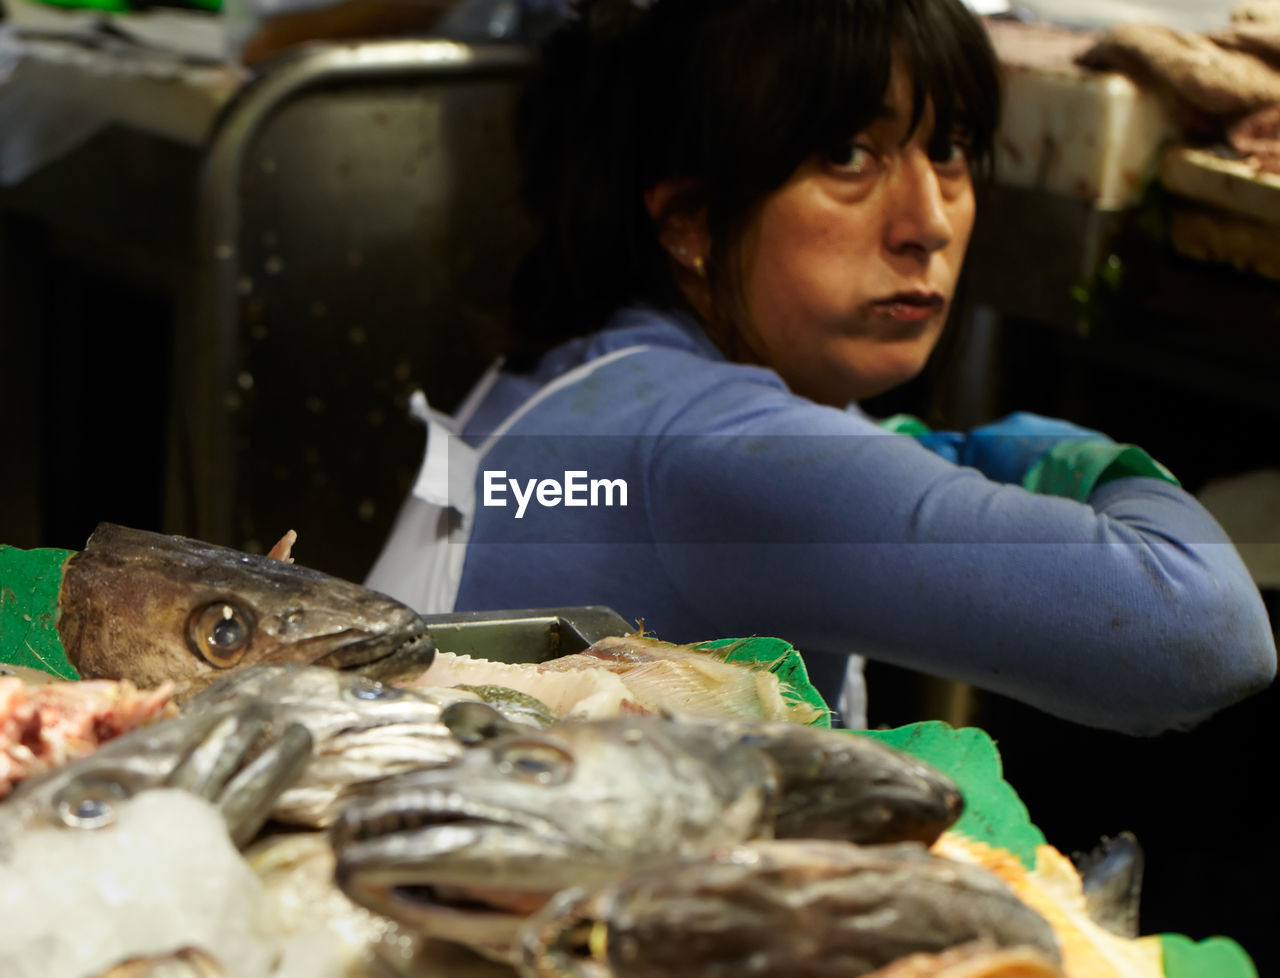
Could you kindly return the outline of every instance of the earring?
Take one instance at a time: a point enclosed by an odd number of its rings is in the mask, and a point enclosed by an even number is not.
[[[706,263],[703,256],[699,255],[693,258],[692,263],[693,270],[698,277],[702,278],[706,278]]]

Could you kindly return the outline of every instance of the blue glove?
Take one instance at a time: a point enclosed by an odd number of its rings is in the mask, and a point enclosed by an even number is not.
[[[920,419],[905,414],[895,415],[879,423],[887,430],[912,436],[925,447],[953,463],[977,469],[993,481],[1021,485],[1033,492],[1083,500],[1099,485],[1118,477],[1137,476],[1160,479],[1179,485],[1172,473],[1137,446],[1117,444],[1101,433],[1061,420],[1020,411],[967,433],[931,431]]]
[[[953,463],[974,468],[994,481],[1021,485],[1027,472],[1057,443],[1064,440],[1110,441],[1104,434],[1065,421],[1025,412],[1017,412],[966,433],[944,431],[932,432],[916,419],[898,415],[881,423],[889,430],[913,435],[925,447]]]
[[[1104,434],[1061,420],[1018,411],[992,423],[973,429],[964,440],[958,459],[959,464],[975,468],[994,481],[1021,485],[1028,470],[1043,458],[1056,443],[1066,440],[1111,441]]]

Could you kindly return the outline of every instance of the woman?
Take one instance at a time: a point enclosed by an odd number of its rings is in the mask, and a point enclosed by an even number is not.
[[[766,634],[790,640],[814,667],[856,653],[1000,692],[1080,723],[1143,734],[1190,725],[1272,681],[1276,650],[1262,601],[1232,546],[1207,513],[1145,454],[1066,423],[1020,415],[965,435],[892,435],[855,405],[915,377],[939,342],[974,221],[974,179],[990,158],[998,101],[997,67],[983,28],[957,0],[582,0],[576,19],[551,38],[522,112],[527,200],[540,234],[517,283],[519,343],[506,371],[487,376],[454,420],[428,412],[428,455],[418,483],[368,583],[428,611],[604,603],[669,641]],[[859,672],[853,669],[843,703],[846,723],[860,722]]]

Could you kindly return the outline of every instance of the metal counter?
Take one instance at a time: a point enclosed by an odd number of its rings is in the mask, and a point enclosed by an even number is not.
[[[0,412],[21,421],[6,459],[9,478],[0,487],[0,538],[16,545],[78,547],[100,518],[177,532],[249,550],[264,550],[289,528],[297,530],[299,560],[328,572],[359,580],[372,562],[421,459],[424,431],[406,415],[409,393],[421,386],[437,408],[453,407],[492,356],[505,315],[506,288],[527,235],[518,206],[509,117],[531,56],[516,45],[471,46],[426,39],[308,45],[249,74],[231,66],[141,71],[122,51],[87,51],[63,43],[59,55],[22,63],[26,86],[52,91],[102,122],[92,136],[0,193],[0,365]],[[125,59],[114,78],[106,68],[112,58]]]

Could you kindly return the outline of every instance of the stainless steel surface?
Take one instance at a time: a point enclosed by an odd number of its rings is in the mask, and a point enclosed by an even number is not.
[[[331,573],[359,580],[371,564],[421,459],[424,431],[407,417],[408,394],[420,386],[437,408],[453,407],[486,364],[505,316],[506,288],[527,235],[517,200],[510,116],[530,55],[517,46],[474,47],[445,41],[419,40],[312,46],[275,65],[228,104],[206,153],[198,199],[197,288],[178,338],[181,463],[170,475],[172,519],[198,537],[248,550],[263,550],[288,528],[299,531],[298,560]]]
[[[460,612],[423,616],[438,650],[501,662],[538,662],[579,652],[602,638],[629,634],[636,630],[611,609],[603,605],[485,612]]]

